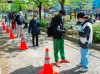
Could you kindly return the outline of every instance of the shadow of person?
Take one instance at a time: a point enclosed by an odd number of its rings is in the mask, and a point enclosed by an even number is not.
[[[43,67],[43,66],[38,67],[34,67],[31,65],[23,68],[21,68],[16,70],[10,73],[11,74],[38,74],[39,72]]]
[[[82,67],[79,66],[77,66],[71,69],[67,70],[65,70],[58,73],[60,74],[82,74],[86,72],[82,72],[78,70]]]

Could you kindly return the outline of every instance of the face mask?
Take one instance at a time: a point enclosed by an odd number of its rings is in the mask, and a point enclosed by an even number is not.
[[[35,17],[34,20],[37,20],[37,17]]]
[[[62,16],[62,19],[64,19],[64,16]]]
[[[82,20],[78,20],[80,22],[84,22]]]

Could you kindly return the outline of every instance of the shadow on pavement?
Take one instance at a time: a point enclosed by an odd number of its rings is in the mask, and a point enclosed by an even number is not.
[[[16,52],[20,52],[20,51],[17,46],[12,46],[10,47],[6,50],[3,51],[10,53]]]
[[[13,72],[9,73],[12,74],[38,74],[39,72],[43,67],[44,66],[37,67],[33,67],[31,64],[30,66],[18,69]]]
[[[76,71],[82,67],[77,66],[71,69],[67,70],[65,70],[58,73],[60,74],[83,74],[87,72],[82,72],[78,71]]]

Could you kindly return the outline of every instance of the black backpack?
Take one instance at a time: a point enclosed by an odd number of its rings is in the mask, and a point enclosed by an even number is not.
[[[48,37],[52,37],[53,35],[53,30],[54,32],[53,27],[53,20],[55,18],[52,18],[52,19],[48,24],[47,31],[47,35]]]

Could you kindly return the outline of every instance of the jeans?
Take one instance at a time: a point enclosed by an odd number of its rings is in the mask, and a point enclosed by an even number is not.
[[[89,66],[89,48],[87,48],[83,49],[85,48],[81,48],[81,60],[80,64],[84,65],[83,66],[83,67],[88,68]]]

